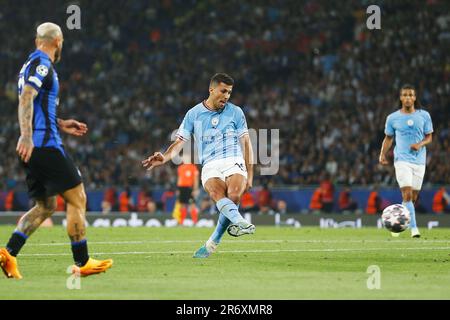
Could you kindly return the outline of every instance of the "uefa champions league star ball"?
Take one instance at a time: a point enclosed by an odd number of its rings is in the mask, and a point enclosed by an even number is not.
[[[390,231],[395,233],[399,233],[405,231],[409,227],[410,221],[410,213],[408,209],[404,206],[400,204],[395,204],[387,207],[383,210],[382,217],[382,221],[384,226]]]

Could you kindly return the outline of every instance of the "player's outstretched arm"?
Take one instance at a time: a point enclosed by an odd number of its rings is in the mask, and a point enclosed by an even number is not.
[[[164,154],[160,152],[155,152],[155,153],[144,160],[142,162],[143,167],[149,170],[153,169],[153,168],[164,164],[169,161],[178,154],[181,150],[183,146],[185,141],[182,140],[178,138],[175,142],[171,144]]]
[[[392,146],[393,142],[393,136],[390,136],[386,135],[383,141],[380,153],[379,159],[379,163],[383,165],[388,165],[389,163],[387,160],[386,155]]]
[[[72,119],[65,120],[57,118],[58,126],[63,132],[76,136],[83,136],[88,130],[88,128],[86,124],[73,119]]]
[[[32,152],[34,148],[32,137],[33,133],[32,127],[32,123],[34,108],[33,102],[38,93],[32,86],[25,85],[19,98],[18,114],[20,130],[21,135],[19,139],[17,144],[16,151],[20,158],[26,163],[28,162],[31,157]]]

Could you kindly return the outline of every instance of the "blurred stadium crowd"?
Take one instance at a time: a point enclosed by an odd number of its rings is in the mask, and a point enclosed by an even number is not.
[[[366,25],[368,1],[265,1],[261,2],[172,0],[154,1],[78,1],[81,11],[81,30],[65,29],[67,3],[52,0],[54,11],[49,13],[38,2],[14,1],[22,10],[6,10],[0,13],[0,68],[0,104],[2,108],[0,132],[0,190],[14,183],[24,184],[24,173],[18,164],[15,149],[19,133],[17,117],[17,75],[28,54],[34,50],[34,32],[36,25],[48,20],[62,25],[65,39],[61,62],[56,67],[61,85],[59,114],[61,118],[74,118],[89,124],[89,134],[83,138],[63,138],[67,148],[82,172],[87,189],[97,189],[112,185],[127,186],[146,184],[163,186],[176,181],[176,167],[172,164],[146,174],[140,163],[146,156],[169,145],[171,132],[178,128],[186,111],[206,97],[209,79],[215,72],[228,72],[236,81],[231,101],[243,107],[250,129],[280,129],[280,169],[277,175],[260,177],[257,168],[255,185],[307,185],[320,183],[323,173],[328,173],[336,184],[397,186],[392,167],[380,168],[378,160],[386,116],[398,108],[398,88],[405,83],[416,85],[422,106],[431,113],[435,132],[432,145],[428,149],[428,162],[425,184],[444,184],[450,182],[450,163],[448,159],[450,148],[450,3],[446,1],[387,1],[382,6],[381,30],[367,30]]]

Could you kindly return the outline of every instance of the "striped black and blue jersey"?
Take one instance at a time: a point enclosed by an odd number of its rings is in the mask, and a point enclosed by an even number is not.
[[[27,60],[20,71],[18,83],[18,94],[21,95],[24,85],[31,85],[38,93],[34,100],[33,125],[33,142],[35,147],[53,147],[60,150],[65,154],[62,143],[57,124],[57,109],[59,102],[59,82],[57,74],[50,59],[47,54],[40,50],[37,50],[30,54]]]

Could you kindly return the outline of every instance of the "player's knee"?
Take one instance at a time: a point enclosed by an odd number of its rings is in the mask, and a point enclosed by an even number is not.
[[[239,192],[229,192],[228,194],[228,198],[236,204],[239,204],[240,202],[240,200],[241,196]]]
[[[403,201],[408,202],[413,200],[413,196],[412,191],[408,190],[402,192]]]
[[[215,201],[217,201],[225,197],[225,194],[222,192],[218,190],[210,190],[209,193],[210,198],[214,200]]]
[[[56,197],[52,197],[42,201],[38,201],[37,203],[38,209],[39,207],[40,212],[47,214],[51,214],[55,212],[57,207],[57,204]]]
[[[81,210],[85,210],[86,209],[87,201],[87,197],[85,192],[80,192],[75,196],[70,198],[70,200],[68,200],[68,205],[70,205],[76,208]]]

